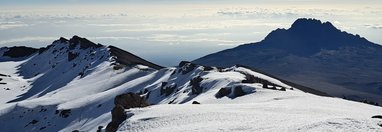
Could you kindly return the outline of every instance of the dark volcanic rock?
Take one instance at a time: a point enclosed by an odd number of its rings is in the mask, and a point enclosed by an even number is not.
[[[124,113],[124,109],[123,106],[119,105],[117,105],[112,109],[111,114],[112,112],[112,121],[108,124],[106,128],[106,132],[113,132],[117,131],[118,128],[121,123],[125,120],[126,120],[127,116],[125,112]]]
[[[141,97],[141,96],[135,93],[130,92],[128,93],[119,95],[115,97],[114,102],[115,106],[112,110],[111,112],[112,116],[112,121],[108,124],[106,128],[106,132],[115,132],[118,128],[119,125],[128,117],[126,113],[125,114],[125,109],[140,107],[145,107],[149,105],[146,101],[145,97]]]
[[[162,82],[162,85],[160,91],[160,95],[161,95],[165,94],[165,96],[169,96],[170,94],[174,92],[177,87],[177,84],[174,83],[168,86],[166,86],[167,84],[167,82]]]
[[[184,61],[183,61],[179,63],[179,69],[180,67],[179,72],[181,72],[183,75],[189,73],[190,72],[196,68],[196,65],[190,62]]]
[[[60,112],[59,116],[65,118],[69,117],[69,116],[71,112],[71,110],[69,109],[65,110],[60,111]]]
[[[382,115],[376,115],[374,116],[371,117],[374,118],[382,119]]]
[[[230,94],[231,92],[231,88],[221,88],[215,95],[216,98],[221,98]]]
[[[193,101],[192,104],[201,104],[199,102],[195,101]]]
[[[209,66],[203,66],[204,70],[203,68],[204,71],[209,71],[213,70],[213,67]]]
[[[12,47],[8,48],[8,50],[4,52],[3,56],[7,56],[12,58],[16,58],[29,56],[37,52],[40,49],[30,48],[32,47],[19,46],[15,46],[17,47]]]
[[[234,97],[237,97],[245,95],[246,93],[243,91],[242,86],[236,86],[235,88],[234,86],[233,94],[234,92]]]
[[[128,93],[119,95],[115,97],[114,102],[114,103],[116,106],[119,105],[123,106],[124,109],[126,109],[138,107],[145,107],[149,105],[146,101],[146,99],[145,98],[140,96],[139,94],[135,94],[135,93],[130,92]]]
[[[263,82],[262,85],[263,85],[262,88],[268,88],[268,82]]]
[[[77,36],[73,36],[69,41],[69,47],[70,49],[74,49],[78,44],[80,45],[80,49],[86,49],[90,47],[97,48],[102,47],[102,45],[100,44],[96,44],[92,42],[85,38],[82,38]],[[66,41],[64,40],[62,40],[62,41]],[[61,42],[61,38],[60,40]]]
[[[76,58],[77,56],[78,58],[78,53],[70,52],[68,52],[68,61],[70,61]]]
[[[139,64],[144,65],[150,67],[154,69],[159,69],[163,68],[163,67],[150,62],[143,59],[133,54],[123,50],[114,46],[108,46],[109,50],[111,53],[111,55],[116,57],[116,61],[121,64],[123,64],[127,66],[135,65]]]
[[[198,76],[194,78],[190,81],[190,83],[192,87],[192,94],[198,94],[202,93],[203,89],[204,88],[200,86],[200,82],[204,79],[199,76]]]

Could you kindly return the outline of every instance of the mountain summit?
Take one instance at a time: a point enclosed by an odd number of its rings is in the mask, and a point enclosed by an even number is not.
[[[358,35],[354,35],[341,31],[333,26],[330,22],[326,22],[322,23],[320,20],[312,19],[302,18],[296,20],[289,29],[277,29],[271,32],[264,40],[260,42],[262,47],[267,48],[273,48],[286,50],[294,54],[304,56],[311,55],[318,52],[323,49],[330,50],[336,50],[341,47],[348,46],[369,46],[374,44],[363,38]],[[299,50],[303,48],[305,50]]]
[[[373,43],[358,35],[354,35],[340,30],[335,27],[329,22],[322,22],[316,19],[301,18],[296,20],[289,29],[277,29],[268,34],[265,39],[259,42],[241,45],[234,48],[225,50],[205,56],[194,61],[199,64],[210,65],[225,67],[236,64],[240,64],[252,67],[264,72],[268,73],[289,81],[296,82],[305,86],[311,87],[329,94],[338,97],[367,102],[376,103],[374,102],[382,103],[382,82],[380,78],[382,78],[382,73],[381,69],[382,65],[382,46]]]

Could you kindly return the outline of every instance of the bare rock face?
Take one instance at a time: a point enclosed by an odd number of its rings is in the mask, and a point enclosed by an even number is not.
[[[177,87],[177,84],[174,83],[170,85],[166,86],[167,84],[167,82],[162,82],[162,85],[160,90],[160,94],[162,95],[165,94],[163,95],[168,96],[174,92]]]
[[[233,91],[235,97],[237,97],[245,95],[246,93],[243,91],[242,86],[236,86]]]
[[[127,117],[126,112],[125,114],[123,106],[119,105],[118,105],[114,107],[111,112],[112,114],[112,121],[108,124],[106,128],[106,132],[113,132],[117,131],[117,130],[119,126]]]
[[[76,58],[77,56],[78,58],[78,53],[70,52],[68,52],[68,61],[70,61]]]
[[[90,47],[97,48],[102,47],[102,45],[100,44],[96,44],[92,42],[85,38],[82,38],[77,36],[73,36],[69,41],[69,47],[70,49],[74,49],[78,44],[80,45],[80,49],[86,49]],[[66,40],[60,39],[60,41],[64,41]]]
[[[190,62],[184,61],[183,61],[179,63],[179,68],[180,66],[179,73],[180,71],[183,75],[188,73],[195,69],[196,67],[196,65]]]
[[[192,87],[192,94],[199,94],[203,92],[203,87],[200,86],[200,82],[204,79],[199,76],[198,76],[194,78],[190,81],[190,83]]]
[[[29,56],[37,52],[39,50],[34,48],[22,46],[17,47],[16,45],[16,47],[12,47],[8,48],[9,49],[5,52],[4,52],[3,56],[7,56],[13,58],[24,57]]]
[[[129,93],[119,95],[115,97],[114,102],[115,106],[120,105],[125,109],[133,108],[138,107],[145,107],[149,105],[146,101],[145,98],[140,96],[140,95],[133,93],[129,92]]]
[[[163,67],[150,62],[139,57],[133,54],[123,50],[114,46],[108,46],[109,50],[111,53],[111,55],[116,57],[116,61],[119,63],[127,66],[139,64],[147,66],[157,70],[163,68]]]
[[[215,95],[216,98],[221,98],[225,96],[228,96],[231,92],[231,88],[227,87],[229,88],[221,88]]]
[[[374,116],[371,117],[374,118],[382,119],[382,115],[376,115]]]
[[[125,109],[127,109],[139,107],[145,107],[150,105],[146,102],[146,101],[145,97],[142,97],[138,94],[129,92],[129,93],[119,95],[115,97],[114,102],[115,106],[112,110],[111,112],[112,116],[112,121],[108,124],[106,128],[106,132],[116,132],[119,126],[123,121],[127,119],[127,114],[125,113]]]
[[[192,104],[202,104],[196,101],[193,101]]]

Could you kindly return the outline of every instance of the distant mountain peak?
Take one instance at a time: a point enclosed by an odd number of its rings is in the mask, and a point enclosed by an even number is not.
[[[355,35],[342,31],[338,29],[329,22],[323,22],[317,19],[309,18],[298,18],[292,25],[289,29],[277,29],[268,34],[266,38],[261,42],[263,46],[269,48],[273,48],[285,50],[293,54],[306,56],[312,55],[324,49],[333,50],[337,49],[341,47],[352,46],[361,46],[365,45],[374,44],[363,38],[358,35]]]
[[[321,22],[320,20],[312,18],[299,18],[294,22],[289,30],[298,31],[307,31],[309,32],[311,30],[315,31],[318,30],[335,31],[340,31],[337,28],[332,25],[332,23],[328,22]]]

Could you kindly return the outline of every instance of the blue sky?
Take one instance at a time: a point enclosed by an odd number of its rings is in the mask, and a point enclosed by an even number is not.
[[[107,45],[115,45],[156,63],[167,66],[175,65],[182,60],[192,60],[217,51],[234,47],[240,44],[261,41],[268,33],[277,28],[289,28],[293,21],[302,17],[316,18],[325,21],[329,21],[342,30],[355,34],[359,34],[373,42],[382,44],[382,7],[379,0],[357,1],[353,0],[347,1],[338,1],[328,0],[322,1],[312,0],[308,1],[296,0],[224,0],[214,0],[206,2],[202,0],[179,1],[171,0],[144,0],[139,2],[131,0],[62,0],[58,1],[46,0],[12,0],[6,1],[0,0],[0,47],[5,46],[25,45],[35,47],[45,46],[62,36],[68,38],[77,35],[88,38],[93,41]]]

